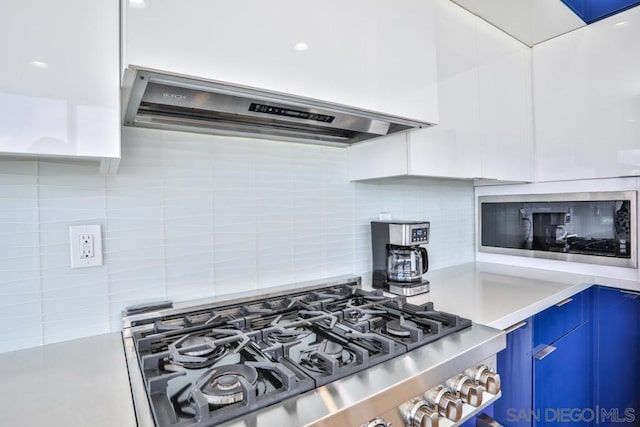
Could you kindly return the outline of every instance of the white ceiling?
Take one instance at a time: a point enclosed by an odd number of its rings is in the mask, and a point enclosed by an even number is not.
[[[583,21],[559,0],[450,0],[497,27],[529,46],[533,45],[581,27],[587,25]]]

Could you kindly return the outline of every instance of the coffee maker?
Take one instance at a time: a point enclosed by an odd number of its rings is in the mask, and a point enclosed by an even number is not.
[[[429,282],[423,279],[423,274],[428,271],[428,252],[422,245],[428,244],[430,223],[413,221],[371,221],[373,272],[373,288],[380,288],[397,295],[411,296],[429,292]]]

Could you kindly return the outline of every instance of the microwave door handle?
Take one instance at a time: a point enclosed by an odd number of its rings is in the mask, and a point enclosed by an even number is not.
[[[423,274],[427,272],[428,270],[429,265],[428,264],[428,253],[426,249],[421,247],[420,249],[419,247],[422,256],[423,266],[423,270],[422,272]]]

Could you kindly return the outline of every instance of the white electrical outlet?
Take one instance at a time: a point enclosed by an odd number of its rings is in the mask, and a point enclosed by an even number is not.
[[[81,225],[79,226],[70,226],[69,230],[70,234],[70,243],[71,265],[71,269],[95,266],[99,266],[103,264],[102,248],[101,225]]]
[[[92,234],[82,234],[79,236],[80,252],[80,258],[85,259],[94,258],[95,254],[94,253],[94,239]]]
[[[380,212],[379,215],[379,220],[382,221],[389,221],[393,219],[392,216],[392,212]]]

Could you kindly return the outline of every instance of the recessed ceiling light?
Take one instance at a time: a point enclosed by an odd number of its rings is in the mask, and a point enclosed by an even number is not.
[[[295,44],[294,49],[298,51],[304,51],[309,49],[309,47],[307,43],[303,42],[299,42]]]
[[[40,61],[32,61],[29,63],[32,67],[40,69],[46,69],[48,68],[48,64],[45,63]]]
[[[615,27],[616,26],[620,27],[626,25],[627,23],[627,21],[622,21],[615,23]]]
[[[144,8],[146,5],[145,0],[129,0],[129,5],[132,7],[140,8]]]

